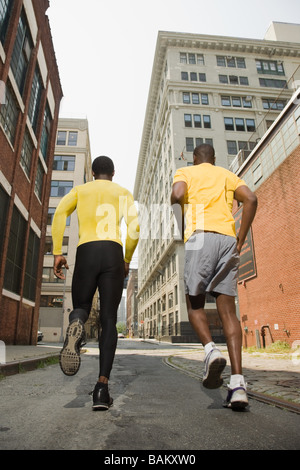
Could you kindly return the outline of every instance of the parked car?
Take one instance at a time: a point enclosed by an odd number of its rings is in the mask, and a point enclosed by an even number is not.
[[[42,341],[44,336],[42,332],[40,331],[38,331],[37,336],[37,340],[38,342]]]
[[[118,333],[118,338],[125,338],[125,337],[123,333]]]

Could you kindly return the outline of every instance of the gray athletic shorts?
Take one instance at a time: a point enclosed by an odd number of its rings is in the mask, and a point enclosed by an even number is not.
[[[184,273],[185,293],[194,296],[207,293],[215,294],[218,293],[233,296],[237,296],[237,279],[240,257],[236,246],[237,242],[234,237],[212,232],[195,231],[185,244],[185,266]]]

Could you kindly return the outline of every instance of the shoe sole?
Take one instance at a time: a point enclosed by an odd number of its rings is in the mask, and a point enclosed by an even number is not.
[[[67,329],[65,342],[60,354],[59,361],[61,369],[65,375],[69,376],[73,376],[77,373],[79,369],[81,364],[80,351],[80,344],[84,334],[84,325],[81,320],[78,319],[70,324]]]
[[[231,404],[230,408],[235,411],[236,410],[241,410],[245,409],[248,405],[248,402],[241,401],[237,401],[232,403]]]
[[[222,379],[221,375],[226,365],[226,359],[222,357],[218,357],[209,365],[207,377],[203,378],[203,386],[208,389],[215,389],[221,387],[223,383],[223,379]]]
[[[94,411],[107,410],[113,405],[113,400],[110,401],[112,402],[108,404],[106,403],[93,404],[92,408]]]

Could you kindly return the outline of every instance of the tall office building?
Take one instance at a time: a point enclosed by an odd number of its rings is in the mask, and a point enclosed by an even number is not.
[[[66,281],[55,278],[53,271],[53,263],[51,225],[55,211],[61,199],[74,187],[92,180],[92,165],[88,124],[87,119],[63,119],[59,119],[53,166],[51,189],[48,212],[46,240],[44,253],[43,276],[39,325],[44,335],[44,340],[53,342],[62,340],[69,322],[68,320],[69,314],[72,309],[71,286],[78,240],[78,223],[76,211],[68,217],[63,242],[63,253],[68,261],[69,269],[66,273]]]
[[[300,37],[300,25],[295,25],[272,23],[264,40],[165,32],[159,32],[155,54],[133,197],[139,202],[141,217],[141,238],[139,244],[138,318],[140,335],[160,337],[174,341],[186,341],[197,340],[188,322],[183,283],[184,245],[176,240],[174,219],[169,212],[171,188],[174,174],[177,168],[193,164],[193,149],[201,143],[210,143],[215,147],[217,165],[230,169],[234,159],[240,166],[268,129],[289,100],[300,77],[300,43],[295,41]],[[224,340],[213,297],[208,296],[206,305],[212,334],[216,341]]]
[[[62,92],[49,23],[46,13],[50,3],[46,0],[0,0],[0,339],[7,344],[36,344],[37,337],[44,243],[54,150],[59,110]]]

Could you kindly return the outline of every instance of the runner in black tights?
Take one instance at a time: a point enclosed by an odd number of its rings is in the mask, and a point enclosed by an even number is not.
[[[113,162],[107,157],[102,156],[95,159],[92,166],[94,181],[76,187],[62,199],[56,210],[52,226],[53,249],[54,259],[54,274],[61,279],[65,279],[62,268],[68,269],[67,261],[62,254],[62,242],[67,218],[76,208],[79,224],[79,240],[72,284],[72,292],[73,310],[69,317],[69,323],[63,348],[60,354],[60,365],[63,372],[67,375],[74,375],[78,372],[80,365],[80,346],[85,336],[84,325],[89,316],[94,295],[98,287],[100,300],[100,315],[101,335],[99,332],[100,368],[99,378],[93,393],[93,409],[107,409],[113,404],[108,389],[108,382],[113,364],[117,342],[117,333],[116,329],[117,311],[122,295],[124,280],[129,271],[129,264],[138,242],[139,230],[137,213],[131,193],[113,182],[114,168]],[[124,258],[121,239],[120,226],[124,217],[127,227],[127,233]]]

